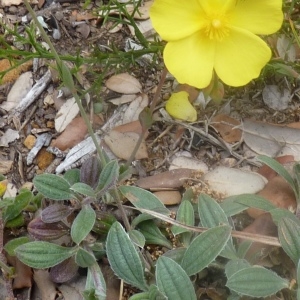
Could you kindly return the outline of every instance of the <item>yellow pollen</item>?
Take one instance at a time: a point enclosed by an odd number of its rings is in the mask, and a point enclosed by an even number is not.
[[[217,15],[219,16],[212,16],[208,17],[207,23],[205,29],[204,28],[205,33],[209,38],[210,39],[215,39],[219,41],[220,41],[229,34],[229,29],[227,25],[228,24],[227,19],[226,17],[222,15],[221,16]]]
[[[211,23],[212,26],[217,29],[218,27],[219,29],[222,25],[221,21],[217,19],[213,19]]]

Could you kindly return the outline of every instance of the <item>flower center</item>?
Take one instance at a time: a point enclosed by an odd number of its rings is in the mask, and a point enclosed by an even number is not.
[[[222,16],[214,16],[208,17],[206,26],[204,30],[205,30],[205,34],[210,38],[208,39],[215,39],[219,41],[220,41],[229,34],[229,29],[227,25],[228,24],[227,20],[225,16],[221,15]]]

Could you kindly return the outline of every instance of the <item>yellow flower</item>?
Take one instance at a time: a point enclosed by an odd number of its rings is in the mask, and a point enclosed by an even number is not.
[[[182,92],[173,93],[169,99],[166,104],[166,109],[169,114],[176,119],[192,122],[196,121],[197,117],[197,112],[190,102],[188,98],[189,94],[185,91],[180,91]]]
[[[282,0],[155,0],[150,12],[150,16],[154,27],[161,37],[168,42],[164,51],[164,60],[167,68],[180,83],[185,83],[199,88],[203,88],[209,85],[214,71],[225,84],[233,86],[241,86],[246,84],[251,80],[258,77],[261,70],[271,58],[271,51],[267,45],[257,34],[267,35],[276,32],[281,26],[283,20],[282,5]]]

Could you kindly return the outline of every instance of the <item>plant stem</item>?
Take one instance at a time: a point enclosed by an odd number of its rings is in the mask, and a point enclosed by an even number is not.
[[[162,72],[160,81],[157,87],[157,89],[152,102],[151,101],[150,110],[150,114],[152,115],[155,108],[157,104],[159,97],[161,93],[162,88],[166,78],[167,72],[168,72],[165,66]],[[142,128],[142,133],[141,133],[137,142],[134,149],[131,154],[125,165],[127,167],[130,165],[135,158],[137,152],[146,134],[148,128]]]
[[[118,191],[117,188],[114,188],[113,193],[115,197],[115,198],[118,208],[120,211],[125,227],[127,231],[127,232],[131,230],[131,226],[130,224],[124,208]]]
[[[71,73],[68,67],[64,63],[59,56],[49,38],[41,25],[38,20],[34,12],[28,2],[28,0],[24,0],[25,5],[31,15],[37,26],[42,36],[45,41],[49,46],[53,54],[57,64],[58,68],[61,68],[61,72],[62,79],[65,85],[69,88],[72,93],[79,108],[82,117],[87,127],[89,135],[90,135],[95,145],[97,152],[99,156],[102,167],[106,164],[106,161],[101,148],[99,144],[95,135],[89,119],[82,105],[81,100],[78,95],[77,91],[75,90],[74,83]]]

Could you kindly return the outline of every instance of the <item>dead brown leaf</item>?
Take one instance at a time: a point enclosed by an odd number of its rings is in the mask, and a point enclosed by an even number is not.
[[[182,198],[180,192],[178,191],[174,191],[168,190],[170,191],[165,190],[167,191],[158,191],[153,193],[163,204],[168,205],[175,205],[180,203]]]
[[[264,122],[260,122],[246,119],[243,124],[244,138],[245,143],[254,151],[257,153],[267,155],[273,157],[288,155],[293,155],[296,161],[300,160],[300,133],[299,129],[291,128],[287,126],[281,126]]]
[[[18,78],[21,73],[29,70],[32,66],[32,60],[26,62],[7,72],[0,80],[0,84],[4,84],[6,83],[13,82]],[[13,65],[8,59],[4,59],[0,60],[0,72],[6,71],[6,70],[10,69]]]
[[[134,77],[127,73],[123,73],[112,76],[108,79],[105,84],[107,88],[108,88],[113,91],[123,94],[131,94],[140,93],[142,88],[142,87],[139,81]]]
[[[234,127],[240,126],[238,125],[242,124],[237,120],[227,115],[223,114],[219,114],[212,118],[212,121],[211,126],[217,130],[218,132],[224,140],[225,141],[229,143],[239,142],[241,140],[242,136],[242,131],[239,129]]]
[[[57,293],[55,285],[50,278],[50,276],[48,270],[36,269],[34,271],[34,280],[36,283],[39,290],[40,291],[42,300],[55,300],[57,295]]]
[[[136,185],[142,188],[147,189],[153,190],[168,189],[175,189],[181,187],[187,179],[191,177],[194,171],[194,170],[183,168],[181,169],[177,169],[169,171],[159,173],[152,176],[145,177],[138,180],[137,179]]]
[[[259,234],[263,235],[277,237],[277,227],[274,223],[270,214],[269,213],[265,213],[261,215],[261,216],[254,220],[254,222],[244,229],[243,232],[250,233]],[[249,249],[246,254],[245,258],[252,263],[270,267],[274,266],[268,256],[273,249],[273,246],[267,245],[262,243],[254,242]]]
[[[32,269],[28,266],[24,264],[15,256],[11,256],[7,255],[7,259],[10,265],[12,265],[15,269],[15,271],[13,283],[13,288],[16,289],[27,288],[32,286]]]
[[[57,139],[52,142],[51,146],[56,147],[63,151],[64,151],[73,147],[83,140],[85,136],[87,133],[87,127],[82,117],[78,117],[74,119],[67,126],[63,132],[59,135]],[[98,116],[94,115],[94,124],[98,126],[98,125],[102,124],[102,121]]]
[[[104,137],[104,140],[107,145],[110,149],[117,157],[122,159],[127,160],[129,159],[137,143],[139,138],[139,134],[132,132],[120,132],[113,130],[108,133],[109,134]],[[135,159],[143,159],[148,157],[148,155],[145,141],[143,140],[136,154]]]

